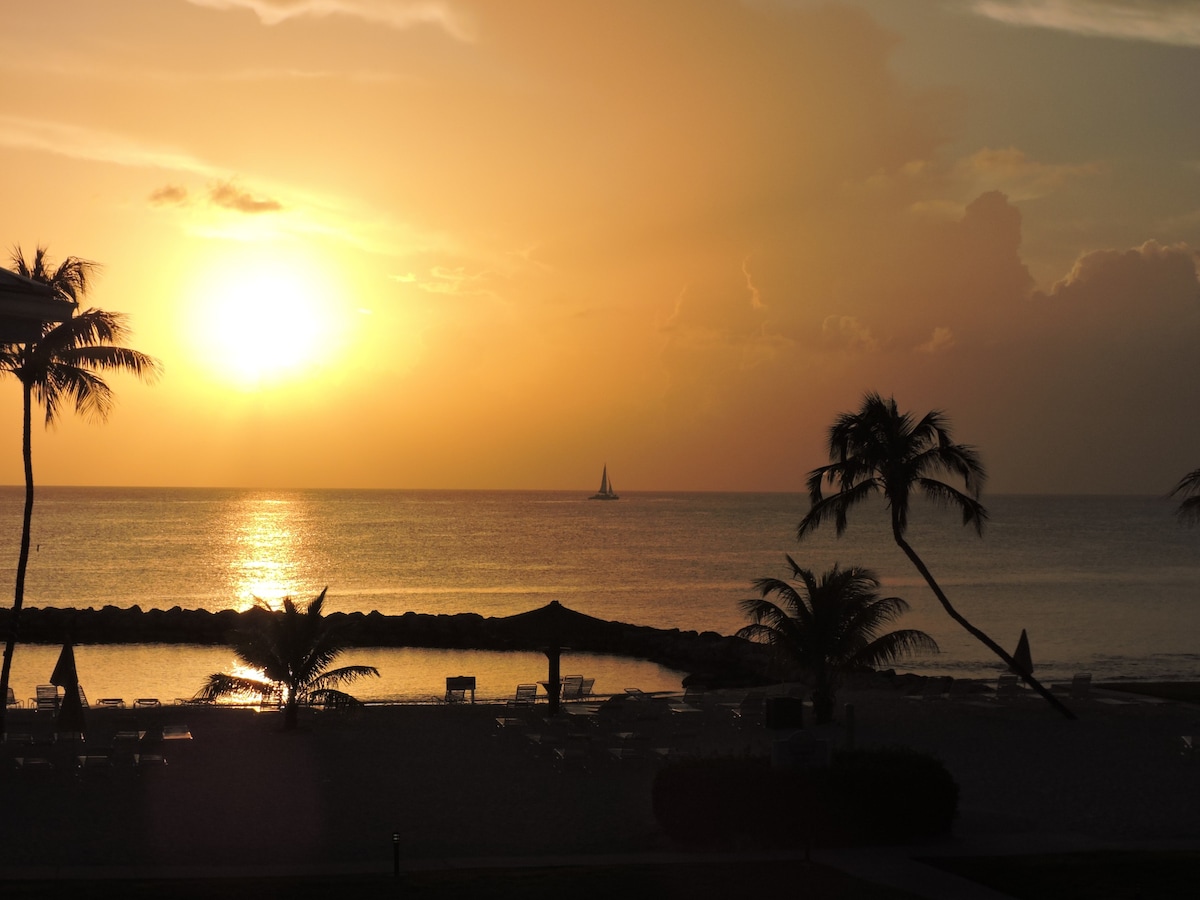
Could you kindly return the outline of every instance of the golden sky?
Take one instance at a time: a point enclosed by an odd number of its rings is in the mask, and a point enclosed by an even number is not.
[[[154,387],[116,376],[119,405],[103,426],[72,417],[34,436],[35,475],[41,484],[594,489],[606,462],[618,490],[802,490],[805,472],[822,462],[826,426],[870,389],[895,396],[903,409],[946,409],[959,439],[980,448],[995,492],[1165,492],[1200,461],[1200,115],[1200,5],[1190,0],[654,0],[103,0],[7,0],[0,15],[0,243],[101,262],[90,303],[129,314],[134,346],[161,359],[166,374]],[[20,388],[1,384],[0,483],[20,484]]]

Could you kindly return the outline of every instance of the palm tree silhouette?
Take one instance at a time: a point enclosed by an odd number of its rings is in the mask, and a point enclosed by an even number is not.
[[[244,664],[262,672],[265,680],[220,673],[210,675],[207,683],[197,695],[198,699],[210,701],[242,693],[263,694],[265,688],[282,691],[285,705],[284,728],[290,730],[297,726],[299,705],[310,700],[343,704],[355,703],[354,698],[336,688],[367,676],[380,676],[376,667],[358,665],[329,669],[330,665],[345,649],[331,623],[322,616],[327,588],[304,607],[298,606],[290,597],[284,598],[282,611],[273,610],[266,602],[256,598],[255,609],[260,611],[258,621],[235,636],[233,644],[235,653]]]
[[[899,413],[895,400],[872,392],[866,395],[858,412],[840,414],[830,428],[828,442],[830,464],[811,470],[807,482],[811,508],[798,525],[797,536],[800,540],[832,517],[839,537],[846,529],[848,510],[867,499],[882,494],[890,514],[893,539],[927,583],[949,616],[1002,660],[1065,717],[1073,720],[1076,715],[1029,673],[1019,669],[1011,655],[955,609],[922,560],[905,539],[911,497],[915,493],[961,512],[963,525],[971,524],[981,536],[988,513],[978,498],[986,472],[974,448],[954,442],[945,415],[935,409],[916,421],[909,413]],[[936,477],[945,473],[963,480],[963,491]],[[824,483],[838,487],[835,493],[823,494]]]
[[[741,608],[752,621],[737,632],[737,636],[769,644],[787,660],[809,673],[813,680],[813,706],[817,724],[832,722],[836,692],[845,673],[892,663],[913,652],[938,652],[936,641],[927,633],[912,628],[879,633],[909,609],[907,602],[898,597],[879,597],[879,581],[873,572],[863,567],[833,568],[818,576],[797,564],[789,554],[787,561],[796,584],[776,578],[759,578],[753,583],[761,596],[741,601]]]
[[[114,394],[101,375],[108,372],[125,371],[152,382],[161,371],[158,360],[118,344],[128,335],[123,315],[93,308],[79,311],[79,301],[86,295],[98,264],[72,256],[52,268],[45,247],[38,247],[31,262],[26,261],[19,246],[13,250],[12,259],[16,273],[48,286],[56,298],[70,302],[76,311],[62,323],[44,323],[36,340],[0,346],[0,371],[9,372],[21,382],[23,393],[23,421],[22,444],[26,495],[13,605],[0,675],[0,696],[6,696],[24,596],[24,588],[29,556],[34,490],[31,444],[33,400],[44,406],[46,427],[54,425],[64,404],[69,404],[86,417],[103,421],[111,410]],[[5,709],[0,705],[0,736],[5,732]]]
[[[1200,468],[1197,468],[1183,477],[1169,495],[1173,497],[1177,496],[1181,498],[1177,513],[1180,520],[1186,524],[1193,525],[1200,524]]]

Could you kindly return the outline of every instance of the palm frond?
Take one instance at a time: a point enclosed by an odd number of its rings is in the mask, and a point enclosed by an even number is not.
[[[1192,525],[1200,524],[1200,468],[1196,468],[1183,477],[1168,496],[1181,498],[1176,512],[1179,520],[1185,524]]]
[[[262,694],[271,690],[273,686],[262,681],[223,673],[215,673],[208,676],[208,680],[197,694],[195,699],[210,702],[240,694]]]
[[[856,665],[871,668],[890,665],[910,656],[924,654],[935,654],[941,651],[935,640],[925,632],[913,629],[903,629],[884,634],[862,648],[853,661]]]
[[[879,479],[871,478],[844,487],[840,492],[821,497],[813,501],[808,512],[799,523],[797,530],[797,539],[802,540],[808,534],[830,519],[834,520],[836,534],[840,536],[847,528],[849,510],[882,491],[882,484]]]
[[[113,405],[113,392],[107,383],[98,376],[84,369],[70,366],[54,365],[46,370],[43,377],[32,385],[33,397],[45,408],[45,425],[53,425],[58,417],[61,405],[65,401],[72,403],[76,411],[89,420],[101,420],[106,419]]]
[[[66,257],[56,268],[51,265],[46,247],[41,245],[36,247],[32,262],[26,260],[19,244],[12,249],[11,260],[15,271],[22,276],[44,283],[51,287],[58,298],[76,304],[89,290],[92,277],[101,267],[98,263],[72,256]]]
[[[350,665],[331,670],[327,670],[313,677],[308,684],[309,691],[326,690],[338,685],[350,684],[367,677],[379,677],[380,673],[376,667],[365,665]]]
[[[982,533],[989,514],[978,500],[939,480],[922,478],[918,482],[920,489],[925,496],[939,505],[958,509],[962,513],[962,525],[974,524],[977,533]]]

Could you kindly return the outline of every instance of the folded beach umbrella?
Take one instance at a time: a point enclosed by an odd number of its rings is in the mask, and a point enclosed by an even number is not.
[[[56,723],[56,730],[60,733],[82,733],[84,729],[84,713],[79,690],[79,684],[73,647],[69,640],[64,645],[49,682],[64,689],[64,694],[59,710]]]
[[[1032,660],[1027,630],[1023,629],[1020,636],[1016,650],[1014,651],[1013,658],[1015,664],[1012,668],[1015,674],[1022,675],[1031,675],[1034,668]]]

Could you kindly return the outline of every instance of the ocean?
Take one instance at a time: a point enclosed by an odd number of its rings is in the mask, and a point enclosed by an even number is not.
[[[992,679],[1000,663],[946,616],[924,583],[891,541],[883,506],[856,509],[842,538],[829,527],[798,544],[794,532],[808,505],[804,494],[623,492],[619,502],[589,502],[586,492],[272,490],[42,487],[38,489],[26,592],[28,606],[242,609],[256,597],[309,599],[328,585],[327,610],[509,615],[554,601],[593,616],[651,626],[732,634],[745,622],[738,601],[751,595],[754,578],[787,574],[785,554],[818,573],[835,564],[869,566],[881,577],[884,592],[904,597],[912,606],[901,625],[927,630],[941,645],[941,654],[897,665],[899,671]],[[914,511],[909,538],[961,612],[1010,650],[1027,628],[1038,677],[1057,682],[1086,670],[1097,680],[1200,679],[1200,531],[1179,525],[1171,501],[1151,496],[1001,496],[985,498],[991,517],[982,539],[948,511],[920,504]],[[378,665],[382,677],[354,688],[363,699],[430,699],[441,695],[446,675],[476,674],[482,698],[509,697],[518,682],[545,679],[545,658],[537,654],[363,648],[344,661]],[[192,696],[208,674],[233,664],[226,648],[161,646],[78,646],[80,677],[90,697]],[[678,689],[682,674],[645,662],[579,654],[565,657],[563,673],[597,677],[597,691]],[[11,587],[18,554],[23,488],[0,487],[0,564]],[[21,645],[14,660],[13,688],[22,700],[49,677],[59,648]]]

